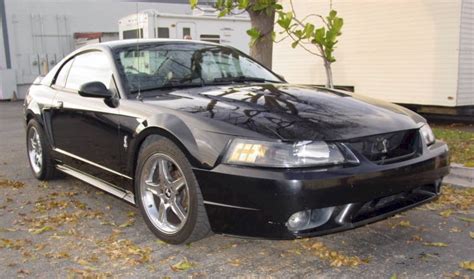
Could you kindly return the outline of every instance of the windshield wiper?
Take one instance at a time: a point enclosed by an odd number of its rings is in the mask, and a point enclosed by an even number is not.
[[[226,77],[216,78],[212,81],[217,82],[270,82],[279,83],[279,81],[269,80],[263,78],[244,76],[234,76],[232,77]]]
[[[140,90],[136,89],[132,91],[129,92],[133,94],[135,93],[159,90],[161,90],[175,89],[184,88],[197,87],[201,87],[204,85],[200,83],[199,84],[193,83],[191,84],[167,84],[162,86],[149,88],[141,88]]]

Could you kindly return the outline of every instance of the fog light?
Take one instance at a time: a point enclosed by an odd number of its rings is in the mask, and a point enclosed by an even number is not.
[[[297,212],[290,216],[287,225],[290,230],[298,230],[303,228],[307,226],[310,220],[311,215],[311,211],[310,210],[307,210],[303,211]]]

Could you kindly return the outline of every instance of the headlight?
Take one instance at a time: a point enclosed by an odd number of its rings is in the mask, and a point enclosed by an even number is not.
[[[435,137],[433,132],[432,131],[432,130],[428,124],[425,124],[420,128],[420,132],[424,139],[427,145],[430,145],[434,143],[435,141]]]
[[[242,139],[235,139],[232,142],[224,158],[224,162],[229,164],[248,165],[283,168],[315,166],[341,164],[341,163],[358,161],[352,153],[347,149],[346,151],[351,154],[348,161],[336,144],[331,144],[320,141],[313,142],[309,141],[293,143],[270,142]]]

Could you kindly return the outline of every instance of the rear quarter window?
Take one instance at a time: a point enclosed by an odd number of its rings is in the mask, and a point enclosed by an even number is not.
[[[63,65],[55,80],[55,81],[54,85],[60,87],[65,87],[68,75],[70,69],[74,59],[72,59],[67,62],[67,63]]]

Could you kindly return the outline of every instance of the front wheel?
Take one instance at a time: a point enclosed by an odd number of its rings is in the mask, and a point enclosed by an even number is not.
[[[51,148],[44,132],[41,125],[35,120],[28,121],[26,136],[27,153],[30,167],[35,177],[40,180],[47,180],[53,178],[55,175],[55,165],[51,157]]]
[[[137,203],[147,225],[154,234],[163,241],[174,244],[189,243],[205,237],[210,233],[210,228],[200,189],[189,162],[181,150],[172,141],[161,137],[153,136],[146,141],[139,155],[138,164],[135,180],[137,197]]]

